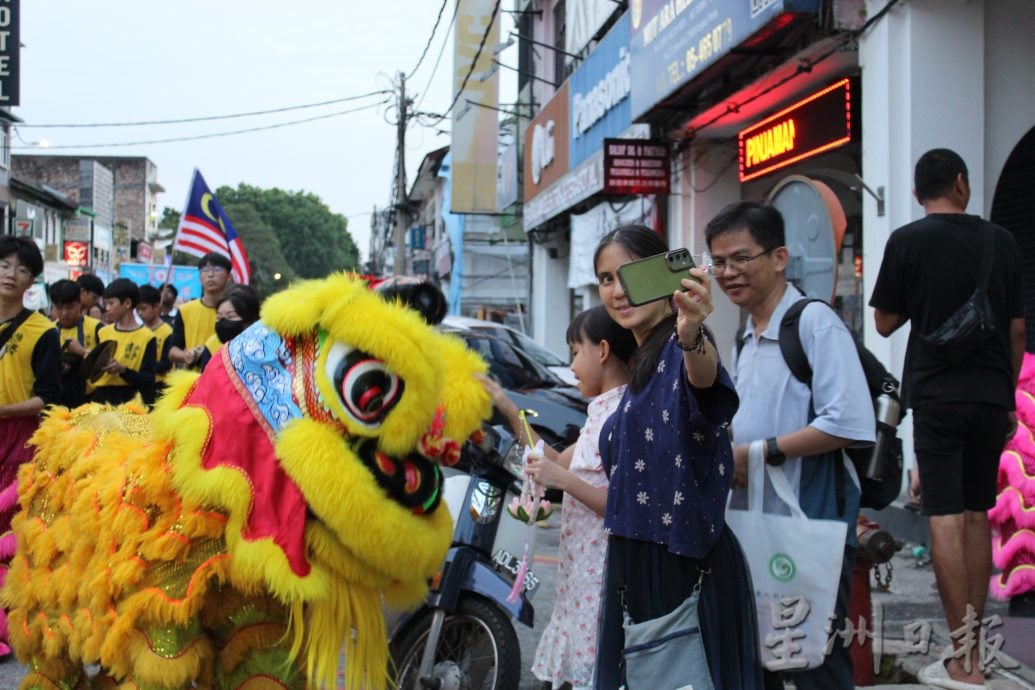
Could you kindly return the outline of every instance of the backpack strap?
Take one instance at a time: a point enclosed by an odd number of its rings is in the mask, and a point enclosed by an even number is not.
[[[735,345],[737,360],[738,361],[746,342],[746,322],[740,325],[737,330],[735,336]]]
[[[804,350],[800,333],[800,319],[802,311],[810,304],[816,302],[823,302],[823,300],[814,298],[803,298],[792,304],[785,313],[780,324],[778,337],[780,350],[786,364],[794,377],[811,388],[813,372]]]
[[[18,314],[7,322],[8,326],[0,335],[0,354],[8,341],[33,312],[25,307]]]
[[[812,303],[826,301],[816,298],[803,298],[792,304],[782,318],[779,330],[779,346],[785,362],[794,377],[810,388],[810,421],[815,415],[811,395],[813,371],[803,348],[800,331],[800,317],[805,308]],[[835,463],[835,495],[838,514],[843,516],[845,511],[844,465],[843,460]]]

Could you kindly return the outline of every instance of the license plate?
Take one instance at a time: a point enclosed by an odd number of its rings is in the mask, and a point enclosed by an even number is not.
[[[493,556],[493,560],[498,569],[508,573],[512,579],[516,578],[520,565],[521,559],[504,549],[499,549]],[[534,573],[530,566],[526,570],[524,580],[524,588],[526,596],[530,599],[537,590],[540,584],[540,580]]]

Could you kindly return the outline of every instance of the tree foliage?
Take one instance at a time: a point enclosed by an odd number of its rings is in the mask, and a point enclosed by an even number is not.
[[[248,254],[251,270],[251,285],[264,297],[287,287],[289,283],[298,277],[284,256],[279,242],[272,228],[252,205],[247,203],[224,203],[223,208],[241,239]]]
[[[279,189],[263,189],[242,183],[235,189],[223,186],[215,194],[237,228],[239,221],[229,209],[241,205],[250,206],[269,229],[278,242],[283,257],[298,276],[305,278],[319,278],[340,270],[357,270],[359,266],[359,252],[347,227],[347,218],[333,212],[317,195],[303,191],[289,192]],[[254,244],[241,232],[247,252],[252,253]]]
[[[180,211],[170,207],[164,207],[162,213],[161,219],[157,223],[157,228],[171,229],[175,230],[178,226],[179,220],[181,215]]]

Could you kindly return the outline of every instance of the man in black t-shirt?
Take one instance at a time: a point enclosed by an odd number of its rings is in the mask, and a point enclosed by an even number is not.
[[[948,677],[957,682],[983,684],[979,645],[965,646],[967,636],[976,642],[983,615],[991,568],[991,539],[986,511],[995,505],[999,457],[1006,440],[1015,430],[1014,394],[1025,345],[1021,256],[1010,231],[964,212],[971,196],[966,165],[954,151],[936,148],[924,154],[916,164],[914,193],[926,216],[895,231],[889,239],[871,299],[877,331],[886,338],[907,321],[912,321],[903,374],[905,402],[914,412],[914,445],[920,477],[922,511],[928,517],[935,574],[950,631],[956,631],[953,654],[943,667],[940,661],[921,671],[921,682]],[[920,335],[932,333],[966,302],[978,285],[985,238],[990,233],[995,237],[987,292],[996,330],[958,366],[947,365],[932,354]]]

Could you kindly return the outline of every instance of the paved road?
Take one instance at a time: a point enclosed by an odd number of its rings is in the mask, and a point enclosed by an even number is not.
[[[534,560],[534,570],[541,580],[541,584],[534,597],[533,604],[535,612],[534,627],[530,629],[518,624],[518,637],[521,645],[522,661],[522,669],[521,690],[538,690],[542,683],[531,674],[530,670],[538,641],[550,618],[554,600],[555,575],[557,567],[556,559],[558,551],[560,515],[559,511],[550,517],[550,527],[539,529],[536,539],[536,554]]]

